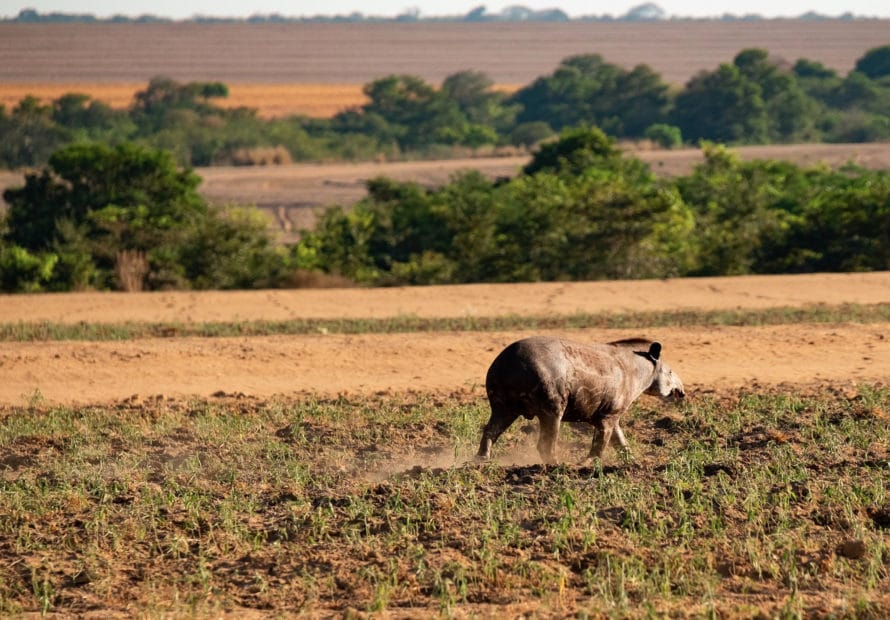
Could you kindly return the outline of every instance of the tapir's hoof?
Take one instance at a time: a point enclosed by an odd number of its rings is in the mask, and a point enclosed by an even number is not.
[[[584,467],[592,467],[600,461],[599,457],[593,457],[589,456],[584,458],[579,462],[579,466]]]

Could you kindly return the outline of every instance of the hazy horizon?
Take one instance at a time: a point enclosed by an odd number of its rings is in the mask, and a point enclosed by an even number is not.
[[[35,0],[14,4],[9,0],[1,0],[0,17],[13,18],[23,9],[33,9],[41,13],[91,14],[99,18],[123,15],[134,17],[145,15],[175,19],[188,19],[196,16],[245,18],[254,15],[279,14],[288,17],[343,16],[358,12],[366,16],[391,17],[415,11],[422,17],[461,16],[484,4],[489,13],[497,13],[509,6],[524,6],[534,10],[558,8],[574,18],[585,16],[620,16],[645,2],[638,0],[621,0],[610,3],[593,3],[580,0],[535,0],[488,3],[473,0],[379,0],[373,3],[364,3],[353,0],[327,0],[322,10],[314,3],[274,0],[257,0],[247,3],[236,0],[198,0],[186,3],[169,0]],[[744,3],[726,0],[703,2],[696,0],[666,0],[656,3],[669,17],[716,18],[726,15],[758,15],[765,18],[796,17],[811,12],[831,17],[852,14],[858,17],[890,17],[890,3],[885,0],[853,0],[841,3],[834,0],[791,0],[781,3],[770,0],[750,0]]]

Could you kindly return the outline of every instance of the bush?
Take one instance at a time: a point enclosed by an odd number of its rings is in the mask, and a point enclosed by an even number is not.
[[[890,45],[878,46],[867,51],[864,56],[858,59],[854,70],[872,79],[877,79],[886,76],[890,76]]]
[[[669,149],[675,148],[682,145],[682,134],[680,129],[675,126],[660,123],[649,126],[644,133],[644,137],[652,141],[662,148]]]
[[[520,124],[510,133],[509,142],[515,146],[522,146],[528,148],[536,146],[545,140],[554,136],[555,134],[549,124],[543,121],[533,121]]]
[[[2,244],[0,248],[0,290],[8,293],[37,292],[42,291],[52,278],[54,269],[58,261],[58,256],[52,253],[32,254],[20,246]]]
[[[558,140],[542,144],[534,155],[532,161],[523,169],[524,173],[530,175],[543,170],[553,172],[563,170],[576,174],[592,166],[604,164],[610,166],[620,158],[620,152],[609,137],[600,129],[593,127],[578,127],[563,130]]]
[[[165,288],[242,288],[279,285],[285,280],[287,267],[285,252],[274,247],[261,216],[210,209],[197,192],[199,179],[190,169],[178,169],[169,153],[129,144],[112,147],[96,144],[77,144],[53,153],[45,170],[26,175],[25,187],[5,191],[4,196],[9,205],[3,242],[12,248],[5,257],[10,288],[23,288],[29,282],[59,290],[86,288],[160,289]]]

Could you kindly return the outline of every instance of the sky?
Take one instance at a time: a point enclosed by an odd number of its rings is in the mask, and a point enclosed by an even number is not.
[[[487,2],[483,0],[377,0],[373,2],[361,2],[357,0],[326,0],[322,2],[305,0],[6,0],[0,0],[0,17],[13,17],[26,8],[33,8],[40,12],[89,13],[101,18],[119,14],[135,16],[145,14],[180,19],[198,15],[224,17],[242,17],[277,13],[289,17],[321,15],[346,15],[356,11],[368,16],[393,16],[415,10],[423,17],[462,15],[483,4],[493,14],[507,6],[520,5],[534,9],[559,8],[573,17],[588,15],[606,15],[619,16],[648,0],[615,0],[608,3],[578,0],[509,0],[505,2]],[[741,15],[756,14],[766,17],[795,17],[810,11],[829,16],[838,16],[847,12],[860,16],[890,18],[890,0],[706,0],[654,0],[669,16],[692,17],[718,17],[725,14]]]

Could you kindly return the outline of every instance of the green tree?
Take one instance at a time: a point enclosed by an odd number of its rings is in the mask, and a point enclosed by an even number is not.
[[[169,153],[125,143],[114,147],[83,142],[53,153],[45,170],[26,175],[24,187],[4,191],[4,198],[10,205],[6,218],[5,243],[20,247],[33,254],[51,253],[59,257],[51,287],[62,289],[77,287],[111,288],[116,285],[116,271],[124,251],[146,256],[148,267],[143,284],[151,288],[199,286],[247,286],[249,282],[269,284],[281,273],[270,269],[276,259],[264,231],[241,220],[226,220],[220,213],[211,210],[197,192],[199,179],[190,169],[180,170]],[[232,261],[247,266],[239,275]],[[225,258],[227,267],[219,267]],[[218,258],[208,257],[216,251]]]
[[[27,96],[7,115],[4,108],[0,105],[0,166],[11,168],[42,165],[53,151],[70,139],[71,135],[66,129],[57,125],[52,119],[52,106],[41,104],[37,97]]]
[[[505,93],[493,91],[494,83],[488,75],[475,71],[461,71],[446,77],[441,88],[441,94],[447,99],[456,103],[458,107],[469,123],[478,127],[486,127],[498,133],[507,133],[514,125],[519,108],[517,104],[507,105]]]
[[[194,289],[230,289],[273,288],[286,281],[289,269],[285,248],[276,246],[267,232],[268,222],[259,211],[248,209],[212,209],[199,225],[189,227],[181,243],[176,249],[176,263],[182,267],[183,275]]]
[[[130,115],[144,133],[158,131],[169,123],[169,115],[177,110],[192,110],[200,116],[215,115],[221,111],[210,100],[216,98],[224,98],[228,96],[228,87],[224,84],[216,82],[198,82],[180,83],[165,76],[159,76],[151,79],[145,90],[137,91]]]
[[[511,144],[528,148],[533,147],[554,136],[554,132],[548,123],[541,121],[533,121],[519,124],[510,132],[509,139]]]
[[[854,70],[855,71],[864,75],[871,79],[875,79],[890,76],[890,44],[869,49],[861,58],[857,60]]]
[[[192,171],[178,169],[169,154],[128,144],[112,147],[87,143],[69,146],[53,154],[46,169],[40,173],[27,174],[24,188],[7,190],[3,196],[9,204],[8,223],[12,240],[31,250],[49,249],[55,236],[56,222],[67,219],[78,225],[88,225],[91,237],[97,238],[111,235],[136,244],[131,248],[149,250],[163,233],[207,212],[206,206],[196,190],[200,180]]]
[[[734,64],[745,78],[758,85],[764,102],[769,124],[768,131],[770,141],[806,141],[817,137],[815,128],[819,112],[819,105],[798,84],[795,73],[780,67],[778,63],[770,60],[767,50],[754,48],[741,51],[734,59]]]
[[[74,93],[67,93],[52,102],[52,120],[59,125],[72,129],[102,129],[113,125],[117,120],[118,114],[108,105],[100,101],[92,100],[89,95]]]
[[[887,119],[890,108],[890,78],[874,80],[862,73],[854,71],[849,74],[832,92],[829,97],[829,102],[835,107],[845,111],[857,111]]]
[[[713,72],[703,72],[694,77],[677,97],[672,117],[672,124],[679,127],[686,140],[694,142],[706,140],[724,143],[736,143],[753,144],[765,142],[768,137],[769,119],[760,86],[746,77],[737,66],[723,63]]]
[[[456,103],[448,101],[430,85],[418,77],[409,75],[394,75],[379,79],[365,86],[364,92],[370,100],[363,108],[364,113],[383,120],[382,126],[389,131],[381,137],[395,140],[402,148],[413,149],[438,141],[449,140],[448,128],[466,122],[459,111]]]
[[[523,123],[540,121],[549,123],[556,130],[583,124],[597,125],[614,136],[640,137],[648,125],[664,121],[670,104],[668,86],[648,66],[640,65],[629,72],[616,65],[605,62],[600,55],[591,54],[570,57],[564,60],[552,75],[540,78],[516,93],[511,100],[523,106],[516,122]]]
[[[554,172],[561,171],[577,174],[593,165],[607,165],[611,167],[621,158],[621,154],[612,140],[599,128],[582,126],[563,130],[558,140],[542,144],[534,154],[532,159],[523,170],[524,174],[531,175],[543,170]]]
[[[737,155],[720,146],[704,145],[705,161],[694,169],[691,175],[677,179],[676,184],[682,198],[695,213],[696,223],[694,234],[700,253],[696,275],[737,275],[772,271],[784,252],[775,248],[787,248],[786,237],[790,228],[800,221],[805,203],[811,198],[813,185],[795,165],[778,161],[762,161],[744,162]]]
[[[782,265],[784,271],[866,271],[890,269],[890,173],[861,170],[843,172],[822,172],[818,188],[806,202],[802,218],[789,234],[787,245],[777,254],[798,258],[792,265]]]
[[[660,124],[654,124],[648,127],[644,133],[644,137],[654,142],[663,148],[669,149],[678,147],[682,145],[682,134],[679,128],[670,125],[658,123]]]
[[[623,176],[645,182],[651,181],[651,174],[647,166],[636,158],[624,158],[612,139],[597,127],[580,127],[564,129],[558,140],[541,144],[530,162],[523,169],[524,174],[531,175],[544,171],[570,175],[579,175],[592,168],[604,171],[619,172]]]
[[[58,256],[51,253],[32,254],[20,246],[5,243],[0,240],[0,291],[11,293],[25,292],[29,293],[38,292],[44,289],[52,279],[54,269],[58,261]]]

